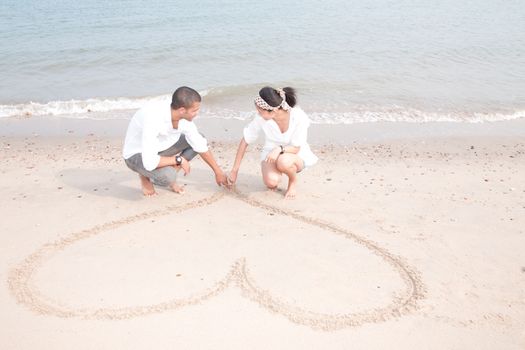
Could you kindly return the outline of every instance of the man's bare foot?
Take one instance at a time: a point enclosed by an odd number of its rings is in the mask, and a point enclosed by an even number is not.
[[[185,187],[177,185],[175,182],[171,184],[170,187],[175,193],[182,194],[185,192],[184,188]]]
[[[152,196],[157,194],[154,187],[149,178],[146,177],[142,175],[139,175],[141,182],[142,191],[144,196]]]
[[[294,180],[289,182],[287,191],[286,191],[285,195],[285,199],[294,199],[296,195],[296,181],[294,178]]]

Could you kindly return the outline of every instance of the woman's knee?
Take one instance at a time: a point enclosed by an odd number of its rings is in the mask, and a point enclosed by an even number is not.
[[[264,175],[263,180],[264,184],[269,188],[273,188],[277,187],[280,178],[279,177],[277,174],[269,174],[265,176]]]
[[[276,164],[276,168],[280,171],[283,172],[287,172],[291,170],[296,171],[297,171],[294,158],[292,155],[283,154],[277,158]]]

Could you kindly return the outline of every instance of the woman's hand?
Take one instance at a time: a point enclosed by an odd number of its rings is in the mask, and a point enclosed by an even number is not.
[[[278,148],[274,148],[267,156],[265,160],[266,162],[270,163],[274,163],[279,156],[281,151],[281,149],[279,146]]]
[[[229,186],[233,186],[236,182],[238,174],[238,171],[232,169],[228,176],[228,182]]]

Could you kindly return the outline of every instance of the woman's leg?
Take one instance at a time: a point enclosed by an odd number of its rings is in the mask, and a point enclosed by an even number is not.
[[[276,165],[276,163],[271,163],[263,161],[261,163],[261,168],[263,180],[264,184],[270,189],[272,190],[276,189],[281,177],[281,172],[277,170]]]
[[[288,198],[294,198],[296,194],[297,174],[300,171],[304,168],[304,163],[302,159],[296,154],[288,153],[284,153],[277,158],[276,165],[276,169],[280,172],[285,174],[289,178],[288,187],[284,197]]]

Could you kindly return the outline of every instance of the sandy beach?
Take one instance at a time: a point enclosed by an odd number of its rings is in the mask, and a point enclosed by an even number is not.
[[[126,121],[80,121],[27,118],[1,121],[0,250],[0,348],[4,349],[510,349],[525,349],[525,133],[522,120],[489,124],[422,124],[314,125],[311,129],[312,148],[321,161],[300,175],[299,194],[295,200],[283,200],[284,181],[277,192],[267,192],[260,180],[257,147],[250,148],[240,171],[236,192],[223,190],[216,185],[211,172],[200,158],[193,161],[191,174],[180,179],[187,192],[181,196],[160,188],[156,198],[142,197],[137,176],[127,169],[120,155]],[[199,125],[210,140],[212,150],[224,170],[231,168],[242,123],[235,121],[200,120]]]

